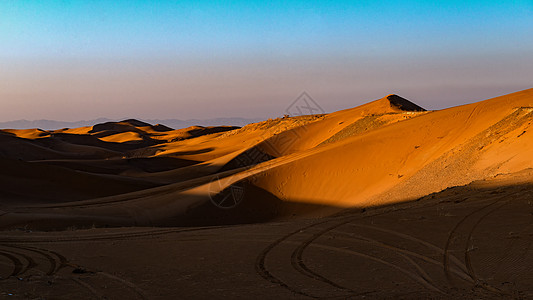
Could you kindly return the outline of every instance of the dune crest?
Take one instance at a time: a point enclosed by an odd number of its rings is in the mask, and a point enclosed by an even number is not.
[[[394,110],[405,111],[426,111],[425,109],[415,104],[410,101],[395,94],[388,94],[384,99],[388,100],[391,106]]]

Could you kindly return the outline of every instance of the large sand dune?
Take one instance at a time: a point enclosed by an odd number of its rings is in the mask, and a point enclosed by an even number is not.
[[[300,298],[345,297],[518,298],[533,297],[533,279],[528,271],[533,265],[533,257],[529,249],[533,240],[533,128],[533,89],[475,103],[431,112],[399,96],[390,95],[361,106],[328,114],[285,117],[238,127],[192,127],[175,130],[164,125],[153,125],[135,120],[97,124],[91,127],[51,130],[0,130],[0,226],[2,230],[0,253],[0,292],[23,298],[41,297],[78,298],[208,298],[293,297]]]

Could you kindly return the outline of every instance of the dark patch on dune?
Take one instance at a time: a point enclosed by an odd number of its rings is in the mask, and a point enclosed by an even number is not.
[[[427,110],[419,106],[404,98],[394,94],[390,94],[386,98],[390,103],[391,107],[393,107],[399,109],[403,111],[425,111]]]
[[[156,125],[151,126],[151,129],[157,132],[165,132],[174,130],[174,129],[164,125],[160,124],[156,124]]]
[[[51,149],[60,148],[63,143],[95,147],[121,153],[162,143],[162,141],[153,140],[149,138],[145,138],[141,141],[136,141],[124,143],[108,142],[103,141],[92,135],[75,134],[61,133],[57,133],[45,138],[40,138],[33,141],[35,143]]]
[[[146,127],[151,126],[151,124],[137,120],[133,119],[123,120],[125,121],[115,122],[107,122],[99,124],[94,125],[89,133],[95,133],[105,131],[111,131],[117,133],[125,132],[128,131],[132,131],[137,132],[137,127]]]

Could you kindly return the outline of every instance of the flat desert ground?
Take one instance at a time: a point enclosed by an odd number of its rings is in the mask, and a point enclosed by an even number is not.
[[[533,89],[523,91],[449,109],[429,111],[399,96],[393,94],[357,107],[328,114],[291,116],[250,124],[241,128],[226,126],[173,129],[161,124],[153,125],[132,119],[79,128],[55,130],[0,130],[0,299],[348,299],[533,299]]]

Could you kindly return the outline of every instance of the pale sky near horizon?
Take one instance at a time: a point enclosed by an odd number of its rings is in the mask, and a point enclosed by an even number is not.
[[[73,1],[1,0],[0,8],[0,121],[47,119],[70,121],[99,118],[180,119],[226,117],[264,118],[281,116],[296,97],[305,90],[327,112],[353,107],[394,92],[428,109],[438,109],[477,101],[533,87],[533,1],[252,1]]]

